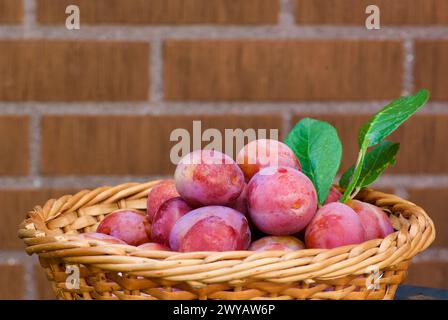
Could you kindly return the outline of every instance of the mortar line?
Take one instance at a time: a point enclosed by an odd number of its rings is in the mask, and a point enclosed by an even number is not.
[[[443,175],[441,174],[437,175],[423,174],[409,174],[391,175],[385,174],[376,182],[371,186],[376,187],[392,187],[396,188],[396,191],[402,191],[405,196],[410,185],[413,189],[434,188],[448,188],[448,174]]]
[[[405,187],[403,186],[399,186],[394,189],[394,194],[395,194],[400,197],[404,199],[409,199],[409,193]]]
[[[277,113],[282,112],[305,113],[320,114],[318,113],[335,114],[344,114],[348,113],[363,114],[371,114],[377,111],[389,102],[387,101],[376,101],[358,102],[354,101],[340,102],[323,101],[313,102],[243,102],[194,102],[190,101],[180,102],[164,102],[155,103],[149,102],[137,103],[125,102],[121,103],[107,102],[67,103],[63,102],[59,103],[34,103],[24,102],[10,103],[0,102],[0,115],[33,115],[37,113],[44,115],[139,115],[147,114],[154,115],[169,115],[176,114],[180,115],[203,114],[225,114],[229,113],[254,114]],[[448,114],[448,102],[444,103],[428,103],[418,114]]]
[[[429,248],[424,251],[413,258],[413,263],[430,262],[447,262],[448,264],[448,248],[444,247],[440,248],[441,247],[436,247],[432,248]]]
[[[286,137],[288,132],[290,131],[291,127],[291,122],[292,116],[291,112],[283,112],[282,115],[282,133],[283,141]]]
[[[36,0],[23,0],[24,9],[23,28],[23,35],[26,37],[32,34],[33,34],[33,30],[35,29],[37,24],[36,23],[37,18],[36,17]]]
[[[40,184],[39,176],[40,172],[40,166],[41,144],[41,118],[40,114],[35,112],[35,113],[30,114],[29,142],[29,175],[34,179],[34,183],[37,188]]]
[[[18,250],[14,249],[8,250],[2,249],[4,250],[0,250],[0,264],[5,265],[16,265],[25,263],[26,259],[30,258],[29,257],[25,252],[24,250]]]
[[[160,39],[217,39],[221,40],[230,39],[263,39],[267,40],[290,39],[317,39],[396,40],[402,41],[406,39],[448,39],[448,27],[442,26],[411,27],[407,26],[384,28],[377,32],[371,32],[363,26],[349,26],[307,25],[301,26],[297,25],[236,26],[232,25],[226,26],[212,25],[192,26],[188,25],[176,26],[128,26],[124,25],[92,26],[84,26],[76,32],[69,31],[62,25],[48,26],[37,25],[33,28],[21,26],[0,26],[0,38],[32,38],[74,40],[88,39],[97,40],[119,40],[128,41],[133,40],[150,41]]]
[[[162,102],[164,94],[163,91],[163,44],[161,39],[155,39],[151,41],[150,62],[149,64],[150,68],[150,101],[155,104]]]
[[[279,26],[287,27],[294,26],[296,22],[295,19],[294,9],[295,7],[294,0],[280,0],[279,21]]]
[[[414,74],[415,53],[414,42],[412,39],[408,39],[403,42],[403,56],[404,54],[403,61],[403,95],[408,95],[413,93],[414,87]]]

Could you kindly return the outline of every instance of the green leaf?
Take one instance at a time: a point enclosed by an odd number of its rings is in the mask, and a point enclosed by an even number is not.
[[[422,89],[413,96],[405,96],[393,101],[381,110],[361,128],[358,138],[359,146],[361,146],[365,140],[369,140],[368,147],[373,146],[379,143],[394,131],[413,114],[421,108],[428,100],[430,95],[427,89]]]
[[[350,180],[340,201],[345,202],[349,199],[354,197],[361,187],[358,181],[360,179],[363,166],[367,151],[369,147],[374,146],[383,141],[389,135],[393,132],[413,114],[417,111],[428,101],[430,95],[426,88],[418,92],[413,96],[405,96],[393,101],[381,110],[362,127],[358,136],[358,141],[360,148],[357,161]],[[342,180],[344,184],[346,179]]]
[[[368,186],[374,182],[387,168],[395,164],[397,155],[399,148],[399,143],[395,143],[388,141],[383,141],[369,152],[366,154],[362,168],[356,187],[358,189]],[[353,175],[356,166],[351,166],[342,176],[339,183],[342,188],[347,188]]]
[[[323,204],[326,199],[339,167],[342,155],[342,146],[336,130],[333,126],[328,123],[309,118],[305,118],[298,122],[285,139],[285,143],[292,149],[299,160],[301,164],[303,173],[308,176],[313,183],[317,192],[319,204]]]
[[[339,181],[339,186],[343,188],[343,189],[347,189],[351,180],[352,180],[353,174],[355,169],[355,165],[352,166],[344,172]]]

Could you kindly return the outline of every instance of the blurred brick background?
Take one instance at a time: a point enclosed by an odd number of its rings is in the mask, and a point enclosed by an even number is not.
[[[193,120],[203,120],[203,128],[278,128],[283,136],[298,119],[306,115],[329,121],[338,128],[345,148],[344,169],[353,162],[356,154],[356,132],[364,120],[389,100],[426,86],[432,93],[431,103],[393,136],[402,144],[397,166],[378,182],[376,187],[394,192],[426,208],[435,221],[438,233],[436,243],[428,251],[416,258],[408,279],[411,284],[448,288],[448,216],[445,201],[448,195],[448,0],[97,0],[0,0],[0,299],[23,299],[52,298],[43,273],[36,265],[36,258],[25,256],[22,243],[16,238],[16,228],[28,210],[48,199],[81,189],[130,181],[142,181],[171,174],[174,168],[169,162],[169,133],[175,128],[191,128]],[[65,27],[65,7],[70,4],[79,5],[81,10],[81,30],[68,31]],[[371,3],[381,8],[381,30],[368,30],[364,27],[365,9]]]

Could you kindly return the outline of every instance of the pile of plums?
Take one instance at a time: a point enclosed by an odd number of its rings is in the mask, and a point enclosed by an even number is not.
[[[298,250],[306,248],[329,248],[360,243],[372,239],[383,238],[394,231],[387,215],[379,207],[356,200],[351,200],[345,204],[338,202],[342,193],[333,186],[324,205],[318,209],[316,189],[310,179],[301,172],[301,165],[291,149],[280,141],[263,139],[250,142],[240,151],[235,161],[223,153],[213,150],[197,150],[184,157],[177,166],[173,180],[164,180],[152,188],[148,195],[146,214],[135,210],[120,210],[110,214],[100,222],[96,233],[84,234],[83,237],[113,243],[123,243],[153,250],[167,250],[183,252],[201,251],[266,250]]]

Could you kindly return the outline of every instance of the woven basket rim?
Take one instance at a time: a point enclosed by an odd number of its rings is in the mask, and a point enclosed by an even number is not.
[[[308,279],[335,279],[349,275],[365,274],[367,266],[376,265],[379,269],[389,268],[411,259],[417,254],[429,247],[435,238],[435,230],[433,222],[424,210],[416,205],[395,195],[369,189],[364,189],[358,194],[357,198],[380,207],[390,213],[394,225],[400,228],[383,239],[375,239],[358,244],[328,249],[304,249],[296,251],[259,251],[195,252],[185,253],[166,251],[157,251],[139,248],[130,245],[106,244],[100,241],[83,239],[77,236],[76,232],[85,228],[84,224],[93,223],[100,215],[92,214],[92,209],[108,210],[125,208],[146,209],[146,195],[159,180],[144,183],[127,183],[111,187],[102,187],[91,190],[83,190],[75,194],[49,200],[42,206],[36,206],[19,226],[18,236],[24,240],[27,254],[35,253],[44,258],[61,258],[64,262],[91,265],[108,271],[129,272],[135,275],[160,277],[172,281],[186,281],[209,284],[227,281],[243,281],[250,277],[273,282],[284,283]]]

